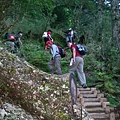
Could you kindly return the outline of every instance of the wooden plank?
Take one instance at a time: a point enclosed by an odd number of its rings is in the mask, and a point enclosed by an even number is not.
[[[88,114],[94,118],[94,119],[98,118],[102,118],[100,119],[104,118],[109,119],[110,114],[109,116],[109,114],[101,113],[90,113]]]
[[[86,108],[87,112],[92,113],[102,113],[100,112],[104,113],[103,112],[105,113],[105,109],[100,107],[95,107],[93,108]]]
[[[98,106],[102,106],[103,105],[99,102],[84,102],[84,106],[86,107],[87,106],[91,107],[89,106],[96,106],[94,107]]]
[[[96,98],[97,96],[97,94],[83,94],[83,97],[86,98]]]

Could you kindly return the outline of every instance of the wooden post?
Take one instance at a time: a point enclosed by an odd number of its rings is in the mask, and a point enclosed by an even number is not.
[[[97,94],[97,98],[101,98],[101,94]]]
[[[106,108],[106,103],[104,102],[102,102],[102,107],[105,108]]]
[[[80,102],[82,106],[84,103],[84,98],[80,98]]]
[[[110,120],[115,120],[115,115],[112,111],[112,113],[110,113]]]

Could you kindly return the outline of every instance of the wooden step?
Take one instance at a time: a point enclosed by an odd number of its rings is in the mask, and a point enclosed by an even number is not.
[[[104,94],[100,93],[102,94],[97,94],[97,98],[104,98]]]
[[[99,102],[101,100],[98,98],[85,98],[85,100],[83,101],[88,102]],[[107,99],[106,98],[102,98],[103,100],[103,102],[107,102]]]
[[[96,98],[97,96],[97,94],[83,94],[83,97],[86,98]]]
[[[97,94],[78,94],[77,97],[80,98],[86,98],[84,99],[89,98],[97,98]]]
[[[100,113],[90,113],[88,114],[96,120],[96,118],[99,119],[104,119],[105,118],[109,120],[110,114]]]
[[[104,112],[105,114],[105,109],[100,107],[95,107],[93,108],[86,108],[87,112],[92,113],[103,113]]]
[[[99,106],[101,107],[103,105],[99,102],[84,102],[84,107],[88,107],[89,105],[89,107],[93,106],[91,107],[96,106],[94,107]]]
[[[82,88],[82,86],[78,86],[77,91],[77,101],[84,107],[88,114],[90,116],[95,120],[115,120],[115,116],[114,112],[110,106],[108,105],[110,105],[109,101],[108,103],[106,98],[105,98],[103,93],[99,93],[101,92],[98,90],[95,89],[97,88]],[[110,113],[113,111],[113,114]]]
[[[83,101],[88,102],[99,102],[99,98],[85,98],[85,100]]]
[[[87,106],[91,107],[89,106],[100,106],[104,108],[109,105],[111,104],[108,102],[84,102],[84,106],[86,107]]]
[[[97,89],[95,88],[83,88],[82,86],[78,86],[77,89],[80,91],[92,91]]]
[[[78,94],[93,94],[93,91],[78,91]]]
[[[104,98],[104,94],[99,94],[95,93],[93,94],[89,94],[85,93],[87,94],[81,94],[79,92],[77,96],[80,98],[81,98],[81,96],[85,98]]]

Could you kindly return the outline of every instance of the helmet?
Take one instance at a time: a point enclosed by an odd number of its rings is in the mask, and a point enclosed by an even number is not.
[[[50,40],[46,42],[46,45],[50,44],[51,45],[54,43]]]

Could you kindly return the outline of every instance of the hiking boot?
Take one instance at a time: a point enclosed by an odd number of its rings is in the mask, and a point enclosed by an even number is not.
[[[87,88],[87,84],[83,84],[82,86],[83,88]]]

